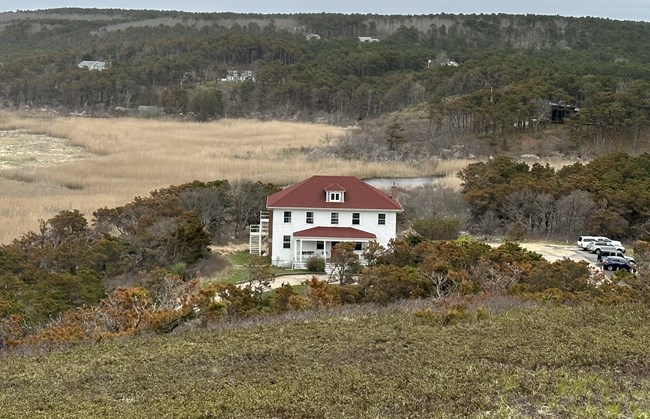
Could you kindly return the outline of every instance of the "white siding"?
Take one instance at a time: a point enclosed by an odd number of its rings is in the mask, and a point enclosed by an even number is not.
[[[396,238],[396,211],[376,211],[341,209],[282,209],[273,209],[272,224],[272,252],[271,257],[273,265],[284,266],[291,266],[296,249],[296,244],[292,233],[316,227],[349,227],[375,234],[377,238],[376,241],[383,246],[386,247],[390,239]],[[283,239],[285,235],[292,236],[291,249],[283,249]],[[339,212],[339,222],[336,226],[331,224],[331,212]],[[314,213],[314,224],[306,224],[306,214],[309,210]],[[352,225],[352,213],[360,213],[360,224]],[[386,225],[378,225],[378,213],[386,214]],[[291,223],[284,223],[284,211],[291,211]]]

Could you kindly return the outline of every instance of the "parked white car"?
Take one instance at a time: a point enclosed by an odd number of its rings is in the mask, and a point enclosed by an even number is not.
[[[596,238],[595,236],[580,236],[577,242],[578,247],[583,248],[581,249],[586,250],[589,243],[593,242],[597,239]]]
[[[590,251],[593,253],[599,253],[605,248],[609,249],[614,248],[621,252],[625,252],[625,248],[620,241],[611,240],[606,238],[605,240],[601,240],[590,242],[587,246],[586,250]]]
[[[577,241],[577,245],[584,250],[595,252],[596,242],[600,246],[611,246],[622,252],[625,252],[625,248],[620,241],[612,240],[606,237],[602,236],[580,236]]]

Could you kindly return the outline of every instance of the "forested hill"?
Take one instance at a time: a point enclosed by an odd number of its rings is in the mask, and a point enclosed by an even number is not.
[[[65,8],[0,14],[0,104],[7,108],[33,107],[98,113],[148,106],[160,113],[191,115],[204,121],[222,116],[321,119],[340,122],[375,116],[425,103],[428,117],[438,129],[468,129],[484,133],[511,130],[513,126],[526,127],[547,117],[549,101],[583,109],[575,132],[602,130],[597,135],[609,135],[611,130],[645,127],[648,122],[646,96],[650,79],[650,24],[642,22],[526,15],[449,15],[400,16],[321,14],[275,15]],[[107,62],[108,68],[102,72],[77,67],[83,60]],[[248,80],[238,83],[224,81],[234,71]]]
[[[97,32],[108,33],[129,30],[131,40],[145,39],[152,28],[176,28],[177,33],[169,32],[171,37],[178,36],[180,27],[198,37],[211,33],[216,34],[229,30],[250,33],[284,31],[292,33],[314,33],[329,39],[343,39],[352,37],[369,36],[384,39],[408,29],[436,47],[470,49],[484,47],[495,48],[525,48],[568,47],[574,49],[631,48],[630,53],[638,49],[634,41],[650,34],[647,23],[593,18],[573,18],[557,16],[492,14],[468,15],[439,14],[419,15],[305,14],[246,14],[224,13],[194,13],[170,11],[66,8],[37,11],[24,11],[0,13],[0,27],[4,32],[2,39],[9,42],[2,48],[12,48],[27,40],[25,46],[34,46],[33,41],[40,38],[47,41],[40,46],[66,50],[70,48],[69,42],[58,42],[71,33],[88,35]],[[87,37],[76,39],[76,48],[85,48],[97,41]],[[140,32],[135,28],[148,28]]]

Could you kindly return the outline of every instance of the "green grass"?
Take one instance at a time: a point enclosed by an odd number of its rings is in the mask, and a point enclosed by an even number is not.
[[[217,280],[217,282],[224,284],[236,284],[244,281],[248,279],[247,265],[250,259],[250,254],[246,251],[239,252],[229,253],[223,254],[231,265]]]
[[[223,284],[235,284],[240,283],[244,281],[248,278],[247,271],[245,267],[234,267],[234,266],[226,270],[224,274],[217,278],[216,282]]]
[[[637,305],[613,306],[512,308],[485,318],[444,326],[434,319],[418,317],[396,306],[383,309],[355,307],[314,316],[291,314],[296,319],[269,317],[237,327],[220,327],[211,332],[185,332],[174,335],[146,337],[43,355],[5,357],[0,365],[0,417],[63,418],[113,417],[128,418],[169,417],[209,418],[218,417],[266,418],[341,417],[367,418],[522,417],[647,417],[650,407],[650,307]]]
[[[250,258],[250,254],[244,251],[244,252],[229,253],[224,255],[228,260],[232,266],[226,270],[226,272],[217,279],[217,283],[228,284],[235,284],[247,281],[249,277],[247,268]],[[290,273],[288,274],[310,273],[305,270],[289,270],[284,268],[280,268],[275,266],[271,266],[271,272],[277,275]]]
[[[240,251],[242,252],[238,252],[226,254],[227,259],[234,265],[239,265],[243,266],[247,265],[250,259],[250,253],[246,251]]]

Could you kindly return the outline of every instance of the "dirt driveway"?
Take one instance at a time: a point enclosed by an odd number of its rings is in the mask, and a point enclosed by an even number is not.
[[[549,261],[552,262],[566,258],[576,261],[585,261],[591,264],[594,264],[596,260],[596,255],[580,249],[577,245],[573,244],[566,245],[542,243],[521,243],[521,246],[529,250],[540,254]]]
[[[322,281],[329,281],[329,274],[299,274],[291,275],[286,275],[276,276],[276,277],[270,288],[273,289],[281,287],[282,285],[286,283],[292,286],[300,285],[304,282],[310,280],[313,276]]]

